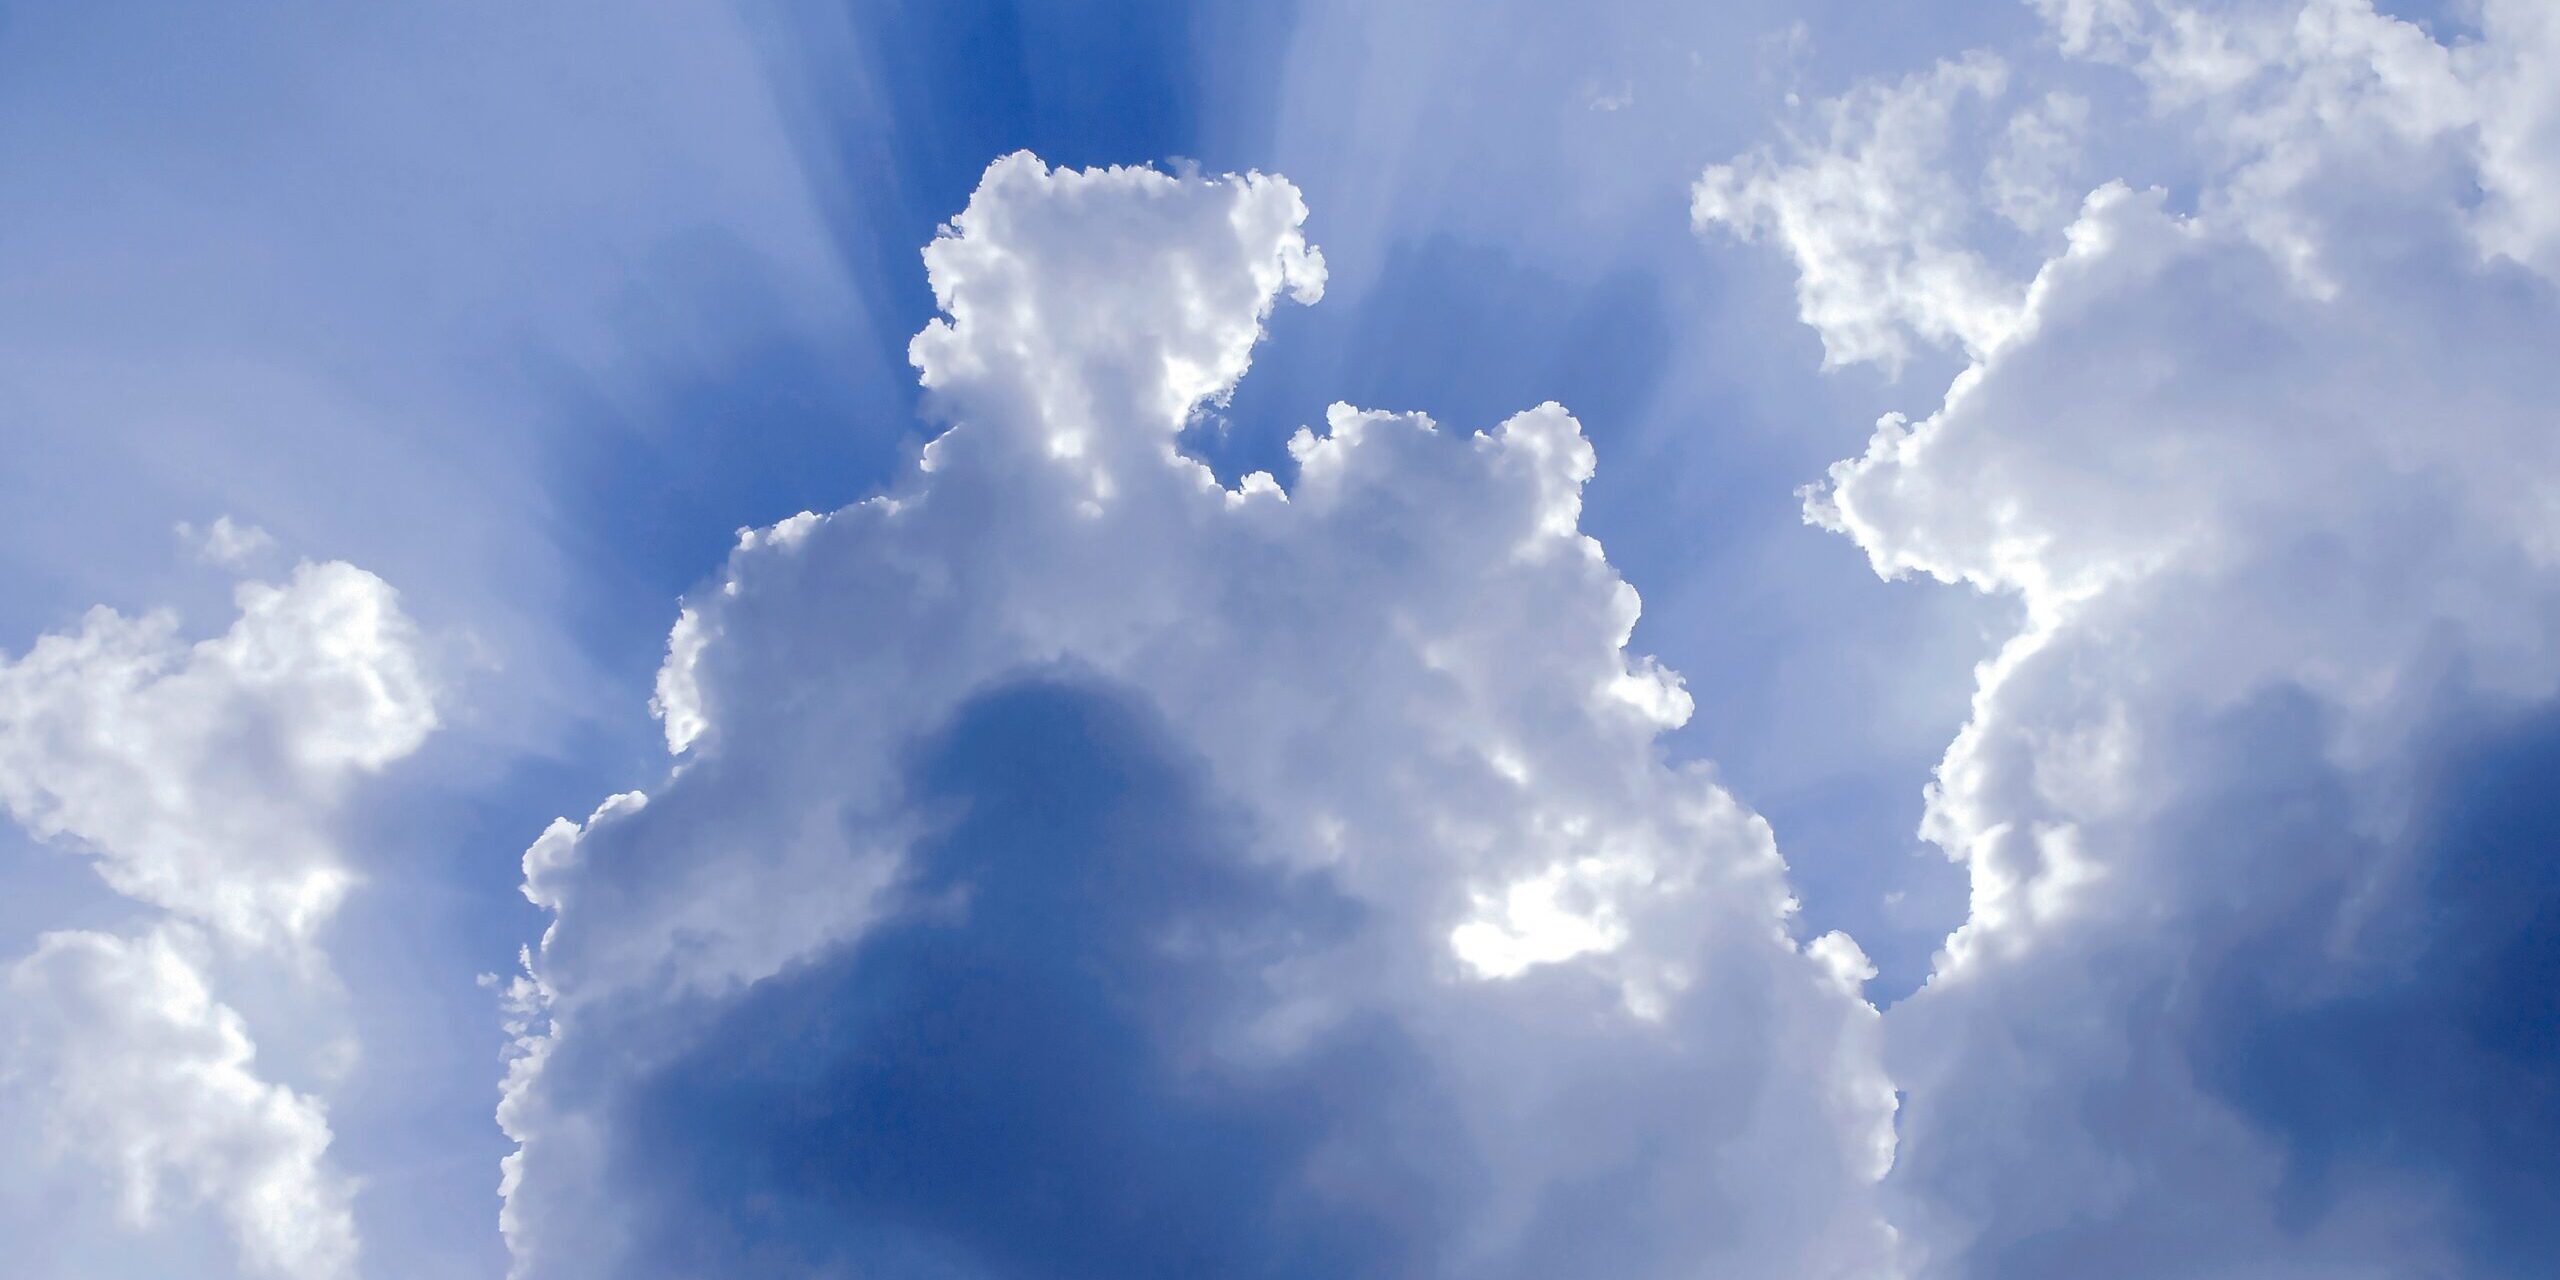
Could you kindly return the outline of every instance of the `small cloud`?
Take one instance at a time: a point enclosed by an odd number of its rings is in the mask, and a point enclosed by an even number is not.
[[[1596,82],[1585,85],[1587,104],[1591,109],[1604,112],[1616,112],[1632,105],[1635,97],[1631,80],[1625,81],[1614,91],[1604,91]]]
[[[189,522],[179,522],[175,527],[176,534],[183,541],[191,545],[202,562],[234,570],[245,569],[276,548],[276,540],[260,527],[237,522],[227,515],[221,515],[201,530]]]

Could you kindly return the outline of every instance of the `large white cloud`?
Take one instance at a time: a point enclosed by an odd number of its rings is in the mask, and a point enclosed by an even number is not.
[[[1593,454],[1572,417],[1548,404],[1475,436],[1343,407],[1292,443],[1297,476],[1224,487],[1174,447],[1187,416],[1234,385],[1279,295],[1314,301],[1324,281],[1296,190],[1277,178],[1054,171],[1020,154],[998,162],[925,261],[943,312],[912,350],[948,430],[890,494],[743,534],[724,574],[686,600],[655,699],[680,762],[665,783],[549,831],[526,855],[526,893],[556,915],[521,987],[526,1033],[500,1117],[523,1146],[509,1164],[506,1226],[522,1274],[1034,1274],[1038,1265],[1100,1274],[1877,1275],[1893,1247],[1873,1208],[1892,1115],[1853,943],[1791,941],[1784,873],[1766,828],[1698,766],[1667,764],[1655,738],[1689,713],[1678,677],[1625,650],[1638,600],[1576,525]]]
[[[90,855],[109,887],[160,912],[127,932],[51,931],[9,969],[0,1020],[10,1051],[0,1090],[13,1166],[0,1212],[24,1264],[92,1275],[165,1267],[168,1254],[149,1237],[177,1233],[202,1209],[229,1234],[242,1273],[307,1280],[353,1275],[357,1250],[351,1182],[332,1165],[322,1100],[262,1075],[246,1020],[214,994],[220,973],[303,994],[282,998],[312,1016],[330,985],[318,933],[358,875],[331,830],[351,782],[414,751],[437,722],[418,635],[385,582],[349,565],[303,563],[285,582],[238,587],[239,618],[221,636],[186,645],[172,613],[129,618],[103,608],[0,665],[0,806],[37,837]],[[323,1059],[339,1047],[317,1015],[295,1029]],[[112,1191],[112,1215],[82,1210],[88,1185]],[[108,1220],[137,1236],[129,1249],[91,1234]],[[221,1264],[197,1255],[191,1274],[223,1274]]]
[[[2542,84],[2560,55],[2547,5],[2490,2],[2476,35],[2445,44],[2356,0],[2205,6],[2123,0],[2042,3],[2067,56],[2038,88],[2148,105],[2088,133],[2131,140],[2094,153],[2145,187],[2111,184],[2091,193],[2057,254],[2020,287],[2024,308],[1920,423],[1893,418],[1810,499],[1809,515],[1856,540],[1885,575],[1919,572],[2019,598],[2026,626],[1982,673],[1972,718],[1939,767],[1925,830],[1971,871],[1972,907],[1924,991],[1886,1014],[1888,1059],[1907,1098],[1891,1191],[1922,1276],[2506,1276],[2548,1265],[2560,1163],[2525,1135],[2560,1122],[2560,1056],[2551,1039],[2560,819],[2546,804],[2550,702],[2560,678],[2560,439],[2551,432],[2560,326],[2541,200],[2554,108]],[[1874,348],[1865,313],[1843,319],[1817,305],[1843,233],[1787,233],[1805,272],[1806,319]],[[1748,160],[1772,191],[1802,189],[1844,163],[1829,141]],[[1870,308],[1914,342],[1964,336],[1916,317]],[[1891,256],[1945,252],[1929,219]],[[1730,170],[1709,172],[1701,201],[1731,188]]]

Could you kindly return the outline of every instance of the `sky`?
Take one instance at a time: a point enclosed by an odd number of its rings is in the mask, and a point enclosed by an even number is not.
[[[1793,1280],[2539,1277],[2560,1238],[2560,450],[2560,11],[2538,0],[1784,0],[1186,5],[1158,0],[205,6],[0,4],[0,1233],[33,1279],[1760,1277]]]

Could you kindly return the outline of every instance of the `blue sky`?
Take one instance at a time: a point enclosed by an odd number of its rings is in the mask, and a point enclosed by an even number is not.
[[[0,946],[13,962],[0,1205],[44,1275],[147,1275],[204,1256],[249,1275],[604,1275],[1552,1274],[1865,1276],[2531,1274],[2560,1183],[2515,1132],[2553,1111],[2550,824],[2529,786],[2559,681],[2546,398],[2560,278],[2559,25],[2528,0],[1717,4],[680,3],[646,6],[0,6],[0,807]]]

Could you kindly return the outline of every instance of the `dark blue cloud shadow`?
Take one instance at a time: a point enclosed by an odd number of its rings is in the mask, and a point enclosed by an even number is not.
[[[2211,980],[2192,1048],[2206,1084],[2286,1144],[2287,1164],[2279,1211],[2293,1225],[2308,1225],[2330,1209],[2341,1184],[2359,1172],[2405,1176],[2445,1189],[2459,1223],[2467,1276],[2544,1276],[2560,1244],[2560,1018],[2560,760],[2560,708],[2448,731],[2414,825],[2404,875],[2386,888],[2379,911],[2358,899],[2359,884],[2339,884],[2223,960]],[[2325,963],[2344,920],[2357,920],[2352,958],[2343,969]]]
[[[2406,821],[2392,836],[2367,835],[2356,816],[2375,812],[2376,782],[2332,764],[2333,710],[2300,688],[2273,689],[2170,734],[2191,748],[2184,769],[2211,784],[2165,813],[2142,841],[2178,853],[2159,873],[2200,883],[2132,885],[2158,903],[2199,903],[2196,915],[2161,919],[2168,936],[2119,937],[2091,970],[2147,974],[2137,989],[2055,1012],[2057,1017],[2103,1016],[2127,1025],[2129,1056],[2039,1123],[2085,1125],[2103,1150],[2153,1151],[2167,1168],[2193,1156],[2163,1145],[2163,1136],[2196,1133],[2189,1079],[2270,1143],[2279,1160],[2266,1268],[2278,1267],[2317,1229],[2374,1230],[2403,1263],[2449,1249],[2467,1280],[2541,1277],[2560,1245],[2560,1029],[2560,801],[2549,781],[2560,768],[2560,706],[2522,716],[2486,708],[2455,681],[2438,703],[2432,754]],[[1996,1222],[2037,1208],[1988,1201],[1967,1206],[2004,1245],[1966,1263],[1967,1273],[2008,1280],[2225,1274],[2240,1259],[2210,1225],[2225,1208],[2247,1224],[2260,1207],[2220,1205],[2172,1178],[2130,1188],[2123,1212],[2020,1231]],[[2394,1237],[2392,1225],[2340,1222],[2380,1197],[2419,1212],[2448,1211],[2447,1239]]]
[[[916,801],[949,822],[913,855],[905,912],[844,951],[761,983],[713,1020],[694,1049],[626,1096],[619,1124],[652,1274],[1015,1277],[1380,1276],[1425,1274],[1451,1166],[1416,1052],[1389,1023],[1354,1016],[1276,1061],[1221,1051],[1271,999],[1262,975],[1271,961],[1344,941],[1360,926],[1358,909],[1320,881],[1280,876],[1245,860],[1246,824],[1209,797],[1199,766],[1173,750],[1145,712],[1117,694],[1045,677],[985,693],[921,754],[911,780]]]

